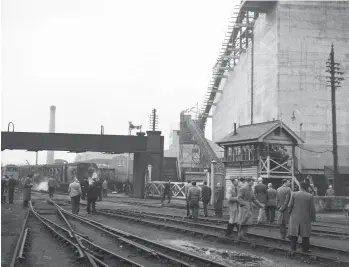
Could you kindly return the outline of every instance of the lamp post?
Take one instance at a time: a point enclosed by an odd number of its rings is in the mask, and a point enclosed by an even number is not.
[[[214,160],[212,160],[211,163],[211,180],[210,185],[212,194],[211,192],[211,205],[214,205],[215,201],[215,165],[218,163]]]
[[[301,155],[301,149],[302,148],[298,147],[298,169],[301,174],[302,169],[301,160],[302,153]],[[292,113],[291,120],[294,121],[296,120],[296,114],[301,115],[301,112],[297,110],[294,110]],[[301,121],[299,124],[299,133],[301,140],[302,138],[302,128],[303,124]]]

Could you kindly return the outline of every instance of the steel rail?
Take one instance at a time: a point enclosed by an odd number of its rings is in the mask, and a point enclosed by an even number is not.
[[[112,256],[117,258],[121,263],[127,262],[133,266],[138,267],[146,267],[144,266],[139,264],[133,261],[115,253],[108,250],[107,249],[100,246],[94,243],[83,237],[80,238],[80,239],[85,242],[94,247],[95,248],[92,248],[97,250],[102,251]]]
[[[29,230],[30,229],[26,228],[24,234],[20,250],[18,258],[21,259],[25,259],[25,249],[27,246],[27,239],[29,235]]]
[[[132,266],[134,266],[145,267],[132,261],[122,257],[118,255],[103,248],[92,242],[87,239],[88,237],[80,233],[75,232],[78,238],[88,243],[93,246],[96,250],[103,251],[107,253],[117,257],[121,257],[123,261],[129,261]],[[51,224],[68,234],[70,238],[73,238],[71,231],[55,223],[43,216],[34,211],[35,212],[37,216]],[[93,256],[94,252],[84,248],[86,251],[86,253],[90,254],[91,257],[101,265],[103,266],[107,266],[108,267],[108,265],[103,262],[99,259],[98,258],[99,255],[94,255]]]
[[[140,250],[147,252],[149,256],[156,257],[161,257],[168,261],[172,261],[178,264],[180,264],[180,266],[187,266],[187,267],[191,266],[191,265],[172,257],[159,252],[152,249],[147,248],[147,247],[128,239],[131,236],[128,234],[126,235],[128,238],[125,238],[120,235],[119,235],[115,234],[115,230],[116,230],[118,234],[120,234],[124,235],[124,232],[120,232],[117,230],[112,228],[113,227],[106,226],[100,223],[90,220],[83,221],[82,218],[80,218],[76,216],[71,216],[74,218],[100,230],[106,233],[115,238],[119,241],[125,243],[134,247]],[[68,214],[71,215],[73,214]],[[221,266],[223,265],[218,265]]]
[[[105,252],[105,253],[109,254],[114,257],[118,258],[121,262],[126,262],[130,263],[130,265],[138,267],[145,267],[133,261],[115,253],[108,250],[90,241],[87,236],[81,233],[75,232],[76,236],[81,240],[84,242],[85,242],[92,246],[94,248],[91,250],[96,250]],[[73,238],[71,231],[53,222],[45,217],[41,215],[36,212],[38,216],[39,216],[44,220],[58,228],[68,234],[70,238]],[[97,257],[95,256],[94,256],[95,258]],[[87,252],[90,253],[92,252]],[[108,265],[103,265],[106,266]]]
[[[63,236],[59,233],[56,231],[46,223],[43,221],[45,220],[59,228],[67,232],[69,236],[73,236],[71,231],[60,226],[51,221],[37,213],[31,205],[32,213],[48,228],[50,232],[56,236],[60,241],[63,240],[66,244],[70,244],[71,248],[75,247],[77,250],[77,254],[79,254],[79,258],[80,260],[85,258],[85,257],[79,245],[74,243],[70,240]],[[92,251],[87,250],[89,249],[84,248],[84,251],[86,255],[90,258],[92,258],[92,263],[89,264],[93,264],[97,266],[95,262],[97,261],[100,266],[109,267],[111,267],[98,259],[96,255],[92,255],[95,253]]]
[[[337,229],[339,228],[343,230],[349,231],[349,226],[348,222],[328,222],[322,221],[324,222],[316,222],[312,224],[313,226],[317,227],[332,228]],[[153,205],[145,203],[141,203],[137,201],[128,201],[122,200],[119,202],[132,205],[148,207],[153,208],[164,208],[158,205]],[[229,222],[227,220],[208,218],[203,219],[212,222],[225,224]],[[183,207],[177,206],[166,206],[166,208],[177,209],[183,210],[184,209],[185,209],[183,202]],[[32,188],[32,192],[37,193],[48,193],[48,191],[44,191],[34,190]],[[65,192],[63,192],[57,191],[57,194],[64,195],[69,195]],[[118,202],[110,201],[108,202],[112,203],[116,203]],[[79,203],[82,205],[87,205],[84,203]],[[227,206],[222,209],[227,209]],[[172,215],[164,215],[167,216],[174,216]],[[349,234],[345,233],[347,235],[349,235]]]
[[[131,213],[130,217],[131,216],[142,216],[150,218],[157,220],[161,220],[169,222],[173,222],[186,225],[187,226],[200,227],[207,228],[212,230],[225,231],[226,229],[224,228],[211,225],[197,223],[192,221],[185,221],[172,218],[165,218],[158,215],[151,215],[143,214]],[[326,247],[317,245],[313,245],[311,246],[315,248],[321,250],[331,251],[335,253],[346,254],[344,255],[349,256],[349,251],[347,250],[343,250],[331,247]],[[266,239],[275,242],[275,241],[282,242],[283,244],[287,243],[288,244],[289,242],[285,240],[277,238],[269,237],[263,235],[255,234],[248,234],[249,236],[254,237]],[[112,214],[116,214],[114,213],[112,212]]]
[[[120,241],[124,243],[128,244],[138,249],[145,251],[151,255],[163,258],[166,263],[171,262],[181,266],[193,266],[193,262],[199,262],[198,266],[208,266],[227,267],[227,265],[212,261],[187,252],[182,251],[141,237],[121,231],[112,227],[103,224],[71,213],[65,210],[60,207],[62,210],[62,212],[82,222],[100,230],[116,238]],[[147,248],[150,246],[152,249]],[[156,250],[153,249],[155,246]],[[183,261],[182,258],[185,260],[187,261]],[[145,244],[146,246],[142,245]]]
[[[113,210],[109,209],[101,209],[101,211],[112,212],[123,212],[133,214],[146,215],[166,218],[170,218],[174,219],[183,220],[187,222],[192,222],[182,216],[176,215],[164,214],[160,213],[148,212],[138,211],[134,210],[120,209]],[[332,235],[337,238],[349,237],[349,229],[348,227],[348,232],[339,232],[324,230],[316,229],[312,229],[312,233],[317,235],[321,235],[325,234],[328,235]],[[200,222],[204,224],[201,225],[207,227],[207,223],[225,224],[225,226],[228,222],[228,220],[225,221],[221,220],[214,219],[198,218],[199,223]],[[280,227],[277,225],[267,225],[269,224],[262,225],[254,224],[253,227],[259,229],[257,228],[273,229],[277,229]]]
[[[341,229],[345,230],[349,229],[349,225],[348,222],[327,222],[323,221],[321,222],[317,222],[312,225],[320,227],[336,228],[340,227]],[[130,204],[131,205],[136,206],[140,206],[154,208],[158,208],[163,209],[163,207],[159,205],[152,205],[147,203],[143,203],[135,201],[127,201],[121,200],[120,203]],[[183,206],[166,206],[166,208],[181,210],[185,210],[185,203],[183,203]],[[227,223],[228,221],[229,220],[215,219],[223,223]],[[228,209],[227,207],[223,207],[223,210],[227,210]],[[207,219],[210,220],[216,220],[214,219]],[[113,203],[117,203],[115,202],[110,202]]]
[[[42,222],[45,227],[55,236],[60,240],[64,241],[66,243],[64,244],[69,244],[72,248],[75,247],[77,251],[75,252],[80,256],[77,258],[82,259],[85,257],[84,254],[79,246],[58,232],[49,225],[40,217],[43,217],[38,214],[37,213],[32,206],[31,202],[30,200],[30,205],[31,211],[38,220]]]
[[[248,241],[238,241],[231,238],[222,236],[215,234],[205,232],[201,232],[193,229],[181,228],[177,226],[165,224],[161,224],[157,222],[142,220],[138,218],[122,215],[110,213],[98,212],[102,214],[122,218],[129,221],[133,221],[141,223],[145,223],[149,225],[157,228],[172,229],[176,231],[176,232],[180,231],[184,233],[189,231],[193,235],[197,234],[202,236],[202,238],[209,237],[214,238],[214,240],[223,241],[224,243],[228,242],[231,243],[232,241],[236,244],[241,243],[249,246],[250,247],[254,248],[258,247],[265,248],[270,252],[274,253],[276,251],[284,253],[293,257],[297,256],[302,259],[304,258],[308,258],[310,262],[314,261],[318,261],[335,262],[340,266],[349,266],[349,261],[326,256],[319,254],[298,252],[290,252],[289,249],[286,249],[279,246],[271,246],[268,244],[259,243]],[[287,243],[289,247],[288,241],[284,240],[284,244]],[[274,242],[279,240],[275,238]],[[343,252],[348,253],[348,250]],[[261,236],[263,238],[265,237]]]
[[[29,215],[29,211],[28,211],[25,216],[23,224],[18,238],[14,252],[10,263],[10,267],[14,267],[18,258],[17,257],[18,254],[21,247],[23,243],[23,238],[25,231],[27,222]]]
[[[73,236],[74,240],[76,240],[77,244],[81,249],[82,253],[86,256],[88,260],[93,267],[98,267],[95,262],[93,258],[92,258],[90,254],[86,253],[85,252],[85,248],[82,244],[81,242],[77,237],[74,232],[74,230],[67,219],[65,217],[61,210],[60,206],[55,203],[54,201],[50,200],[48,201],[54,204],[58,211],[60,215],[65,222],[71,232]]]

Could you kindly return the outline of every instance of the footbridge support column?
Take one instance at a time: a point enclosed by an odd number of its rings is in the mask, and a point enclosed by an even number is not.
[[[147,145],[147,149],[146,152],[138,152],[134,153],[133,181],[133,189],[132,196],[138,198],[144,198],[145,192],[145,182],[148,165],[152,165],[152,181],[161,181],[163,176],[164,138],[161,134],[161,131],[147,131],[146,141]],[[141,132],[136,135],[144,135],[146,134]]]

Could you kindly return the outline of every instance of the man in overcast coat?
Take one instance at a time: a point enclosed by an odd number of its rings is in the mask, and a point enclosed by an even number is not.
[[[304,182],[300,182],[300,191],[293,193],[290,200],[288,207],[290,215],[289,226],[289,233],[291,237],[291,249],[295,252],[298,236],[302,236],[302,251],[306,253],[309,252],[310,241],[309,240],[311,232],[311,223],[315,221],[315,207],[313,198],[313,194],[307,192],[308,185]]]

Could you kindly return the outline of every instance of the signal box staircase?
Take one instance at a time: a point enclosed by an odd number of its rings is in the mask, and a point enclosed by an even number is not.
[[[193,120],[188,116],[189,117],[186,117],[185,121],[190,132],[192,134],[199,146],[201,151],[205,154],[206,158],[208,158],[210,162],[213,160],[217,162],[216,167],[216,171],[220,173],[224,173],[225,167],[224,169],[224,165],[218,157],[209,143],[205,137],[203,130],[199,127],[198,122],[197,122]]]

